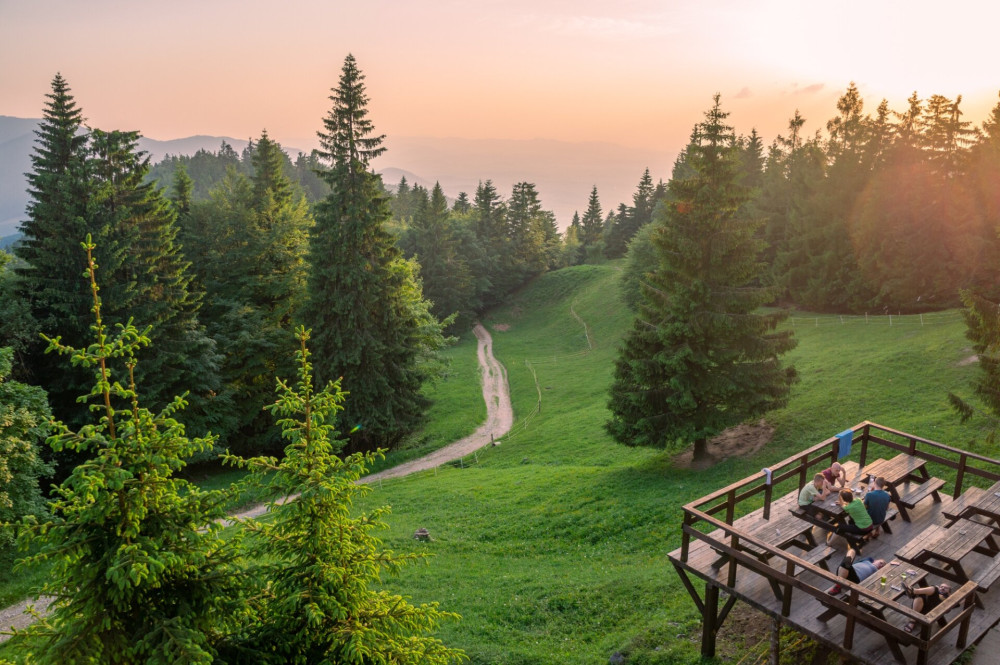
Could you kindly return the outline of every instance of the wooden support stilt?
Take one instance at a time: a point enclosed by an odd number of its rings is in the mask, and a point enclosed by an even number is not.
[[[769,665],[780,665],[780,633],[781,623],[778,618],[772,617],[770,636],[770,650]]]
[[[715,654],[717,630],[717,617],[719,593],[719,588],[711,584],[706,584],[705,600],[703,614],[703,631],[701,655],[705,658],[714,658]]]

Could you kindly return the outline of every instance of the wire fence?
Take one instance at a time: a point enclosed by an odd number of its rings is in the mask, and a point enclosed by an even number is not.
[[[785,323],[791,327],[812,327],[846,325],[918,326],[951,324],[964,321],[963,310],[946,310],[946,311],[911,314],[895,314],[887,313],[856,315],[827,315],[805,316],[790,316]]]

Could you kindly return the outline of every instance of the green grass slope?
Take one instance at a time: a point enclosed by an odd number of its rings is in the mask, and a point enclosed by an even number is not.
[[[494,352],[508,370],[517,425],[502,444],[444,469],[379,484],[365,504],[393,506],[385,539],[392,550],[433,552],[429,565],[411,567],[385,585],[420,602],[436,601],[464,617],[439,633],[450,644],[465,649],[474,663],[606,663],[613,652],[624,651],[633,663],[699,663],[700,617],[665,557],[679,545],[680,506],[865,419],[962,447],[981,435],[981,423],[959,424],[945,403],[948,390],[966,394],[976,365],[962,362],[971,355],[958,312],[892,319],[823,317],[791,320],[800,346],[787,357],[802,374],[789,406],[767,417],[776,427],[775,439],[753,457],[727,460],[702,473],[673,466],[673,452],[623,447],[612,442],[602,429],[616,348],[633,317],[618,299],[618,268],[614,265],[574,267],[543,276],[483,321],[494,337]],[[428,528],[434,541],[418,544],[411,536],[418,527]],[[475,411],[480,405],[460,405],[457,397],[448,408]],[[439,410],[435,418],[457,418]],[[458,351],[474,354],[473,346]]]

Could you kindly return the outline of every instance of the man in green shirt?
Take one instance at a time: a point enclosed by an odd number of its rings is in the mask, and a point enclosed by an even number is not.
[[[821,473],[817,473],[814,477],[813,482],[804,486],[800,492],[798,499],[798,505],[801,507],[810,507],[816,502],[826,499],[829,493],[824,487],[824,477]]]

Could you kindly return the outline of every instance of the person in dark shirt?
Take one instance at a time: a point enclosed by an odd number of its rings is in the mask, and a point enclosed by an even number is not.
[[[866,494],[863,501],[864,505],[868,512],[874,526],[872,533],[873,538],[878,536],[880,532],[879,528],[885,520],[887,511],[891,500],[891,495],[885,490],[888,484],[884,477],[878,477],[874,482],[875,488]]]
[[[946,582],[939,585],[914,588],[904,585],[906,594],[912,599],[912,609],[923,614],[928,614],[950,595],[951,591],[951,587]],[[904,627],[905,632],[912,632],[916,626],[916,622],[911,620]]]

